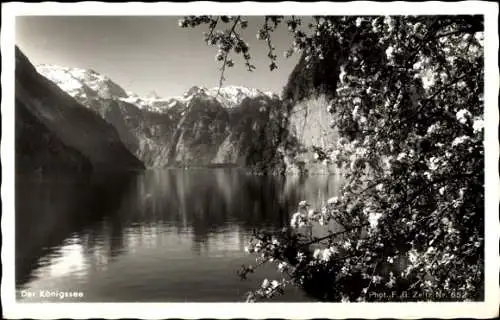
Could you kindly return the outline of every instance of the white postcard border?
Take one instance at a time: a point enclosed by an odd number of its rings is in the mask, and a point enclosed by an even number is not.
[[[498,138],[498,90],[499,86],[498,51],[498,6],[495,2],[467,1],[450,3],[433,1],[427,2],[394,2],[390,3],[358,1],[339,3],[324,2],[308,3],[287,2],[273,3],[257,3],[253,2],[233,3],[202,2],[180,3],[160,3],[146,4],[137,2],[121,3],[82,2],[76,3],[27,3],[15,2],[2,5],[1,49],[2,55],[2,133],[1,150],[2,172],[2,235],[3,239],[2,254],[3,274],[1,287],[3,314],[6,318],[29,318],[48,319],[66,317],[78,319],[99,317],[108,318],[135,317],[145,319],[173,317],[186,318],[286,318],[293,319],[316,318],[376,318],[380,317],[401,318],[437,317],[444,318],[467,317],[485,318],[497,316],[500,297],[498,284],[499,260],[498,254],[499,228],[498,212],[499,194],[498,161],[499,157]],[[338,15],[345,14],[365,15],[436,14],[485,14],[485,164],[485,194],[486,204],[485,221],[486,245],[485,276],[486,302],[444,303],[259,303],[254,304],[238,303],[15,303],[14,255],[14,71],[15,17],[21,15],[193,15],[207,14],[245,14],[252,15],[275,14],[321,15],[328,14]]]

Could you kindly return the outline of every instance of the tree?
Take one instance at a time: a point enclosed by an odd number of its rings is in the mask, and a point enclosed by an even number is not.
[[[346,17],[316,16],[303,28],[305,18],[275,16],[266,16],[257,36],[268,43],[271,70],[276,69],[276,57],[270,34],[281,24],[286,25],[295,38],[287,55],[300,50],[304,70],[316,64],[331,64],[335,58],[335,83],[331,82],[331,74],[323,75],[324,82],[314,80],[313,87],[324,85],[323,90],[331,100],[327,107],[342,138],[333,146],[317,152],[319,160],[333,161],[345,171],[345,180],[340,197],[331,199],[321,208],[314,208],[302,201],[291,220],[290,227],[276,232],[256,232],[247,249],[257,255],[257,265],[243,266],[240,275],[244,278],[258,266],[267,263],[275,263],[283,277],[272,281],[265,279],[260,287],[248,294],[248,302],[282,293],[289,284],[300,286],[317,299],[328,301],[376,301],[382,292],[388,294],[393,301],[430,300],[479,300],[483,298],[484,280],[484,160],[482,123],[483,105],[483,21],[481,16],[436,16]],[[222,82],[225,68],[233,65],[230,54],[242,54],[249,70],[254,69],[248,47],[237,31],[247,27],[246,20],[239,16],[191,16],[179,21],[182,27],[194,27],[207,23],[210,31],[204,35],[207,43],[220,47],[216,59],[222,62]],[[222,31],[216,28],[221,22],[230,26]],[[323,228],[323,235],[318,235],[317,228]],[[302,94],[292,99],[304,98]]]

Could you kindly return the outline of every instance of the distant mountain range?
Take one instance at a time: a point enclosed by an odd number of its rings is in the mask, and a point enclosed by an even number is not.
[[[128,149],[149,167],[168,166],[200,166],[215,165],[248,166],[263,165],[264,158],[270,164],[271,153],[275,155],[278,138],[268,136],[279,134],[282,107],[278,94],[237,86],[227,86],[219,88],[208,88],[193,86],[180,97],[161,98],[155,95],[144,97],[126,91],[108,77],[91,70],[50,65],[39,65],[37,71],[56,84],[81,104],[94,111],[116,128],[122,141]]]
[[[261,96],[272,98],[279,98],[279,95],[271,92],[263,92],[257,89],[234,85],[210,88],[194,86],[187,90],[182,96],[168,97],[164,98],[160,97],[154,92],[146,96],[140,96],[135,93],[126,91],[106,76],[102,75],[91,69],[72,68],[54,65],[43,64],[36,67],[38,72],[55,83],[62,89],[75,98],[82,100],[88,100],[97,98],[106,99],[112,98],[136,105],[138,108],[161,113],[166,112],[169,108],[180,105],[187,105],[194,98],[216,99],[224,108],[231,108],[240,105],[245,98],[257,98]]]
[[[306,94],[311,83],[297,80],[302,73],[295,69],[284,91],[284,101],[277,94],[234,85],[218,88],[192,87],[181,96],[162,98],[153,92],[144,97],[127,91],[108,77],[93,70],[49,65],[32,66],[20,51],[16,50],[16,148],[17,159],[25,164],[19,168],[46,166],[42,162],[52,161],[80,168],[112,168],[118,170],[123,167],[207,166],[233,166],[249,168],[257,172],[286,172],[323,171],[325,166],[316,166],[312,149],[317,146],[331,145],[337,136],[330,128],[330,114],[326,111],[327,99],[315,97],[296,99],[292,97],[295,93]]]

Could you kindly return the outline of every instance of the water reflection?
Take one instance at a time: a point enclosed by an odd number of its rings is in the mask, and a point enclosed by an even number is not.
[[[20,284],[30,281],[34,269],[41,265],[48,264],[46,257],[55,254],[58,248],[73,237],[79,237],[78,232],[86,226],[108,214],[116,211],[122,197],[126,191],[132,178],[130,175],[112,176],[78,176],[61,174],[46,177],[42,179],[38,177],[17,175],[16,180],[15,204],[16,212],[15,234],[16,248],[15,258],[16,264],[16,284]]]
[[[30,227],[23,223],[36,215],[36,236],[18,237],[16,241],[16,267],[18,288],[28,290],[82,290],[85,294],[84,301],[241,301],[244,293],[255,286],[261,277],[257,276],[252,280],[243,282],[236,277],[235,270],[243,263],[252,262],[252,257],[245,255],[243,251],[253,228],[278,228],[288,223],[291,214],[299,201],[305,199],[317,205],[336,194],[337,177],[318,176],[306,178],[294,177],[287,178],[252,176],[234,169],[194,170],[164,170],[146,171],[126,183],[112,184],[111,192],[101,185],[96,195],[95,186],[74,181],[65,185],[52,181],[41,183],[24,182],[19,184],[16,191],[29,196],[31,205],[18,203],[16,214],[16,229],[25,232]],[[284,301],[302,301],[306,299],[301,292],[292,292],[283,297]],[[264,273],[270,273],[275,271],[268,268]]]

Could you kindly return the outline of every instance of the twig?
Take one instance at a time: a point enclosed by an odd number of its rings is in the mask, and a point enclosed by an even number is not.
[[[359,229],[369,225],[369,223],[365,223],[363,224],[354,226],[346,229],[342,231],[336,232],[332,234],[318,238],[300,245],[299,247],[304,247],[310,245],[314,243],[321,242],[321,241],[336,237],[337,236],[344,234],[353,230]]]
[[[443,86],[430,96],[424,99],[428,101],[433,99],[434,98],[440,93],[446,89],[450,87],[461,80],[467,77],[467,74],[465,74],[461,76],[457,78],[456,78],[452,81],[446,85]]]
[[[226,51],[228,52],[225,52],[223,63],[221,69],[221,74],[219,80],[219,84],[216,96],[214,97],[216,98],[219,96],[223,81],[225,80],[224,75],[226,67],[226,65],[230,50]],[[235,33],[234,31],[238,23],[241,18],[241,16],[237,16],[237,17],[234,21],[232,28],[231,28],[229,33],[229,37],[231,37],[232,34]]]
[[[276,59],[274,53],[274,48],[272,45],[270,32],[273,32],[274,30],[273,28],[269,28],[267,22],[267,18],[265,24],[267,33],[266,40],[267,45],[269,50],[268,56],[272,62],[270,66],[271,70],[272,71],[276,66],[276,62],[275,64]]]
[[[210,27],[210,32],[208,38],[209,40],[213,34],[214,31],[218,23],[219,19],[219,17],[218,17],[214,20],[212,20],[213,26],[214,27]]]
[[[465,28],[459,29],[445,33],[437,35],[432,39],[438,39],[447,36],[463,33],[474,33],[480,31],[475,28],[471,27],[467,28]]]
[[[377,268],[379,264],[379,263],[378,261],[375,265],[375,266],[372,273],[370,281],[366,289],[366,291],[365,296],[368,291],[373,281],[373,277]],[[383,259],[383,255],[381,259],[382,261]]]
[[[222,87],[223,81],[225,80],[224,75],[225,70],[226,66],[227,59],[229,55],[229,52],[226,52],[224,56],[224,58],[222,66],[220,70],[221,70],[221,76],[220,74],[218,89],[215,98],[216,98],[219,96],[221,87]]]

